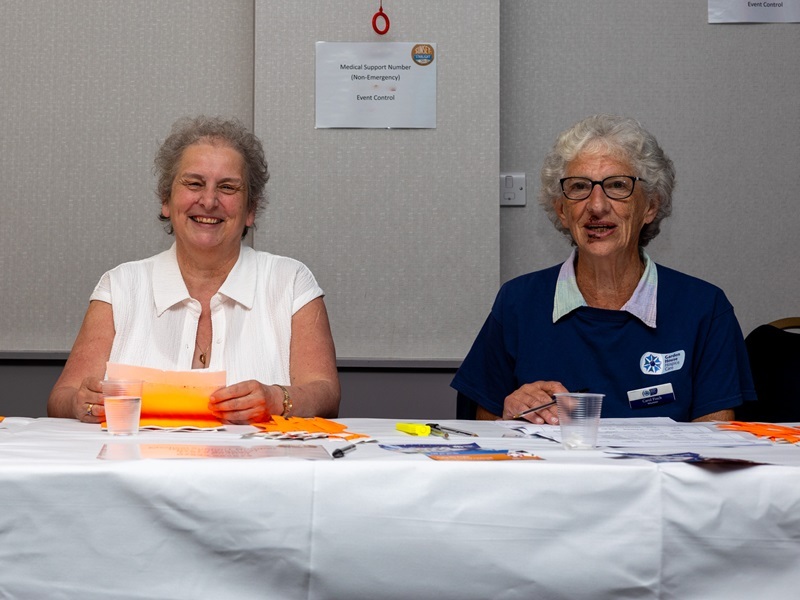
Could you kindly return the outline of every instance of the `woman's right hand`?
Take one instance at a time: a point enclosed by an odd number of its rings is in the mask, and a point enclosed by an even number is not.
[[[105,414],[101,383],[99,378],[94,377],[88,377],[82,380],[80,387],[76,391],[74,395],[72,405],[74,416],[81,421],[91,423],[102,423],[105,419]]]
[[[505,398],[502,419],[511,420],[513,416],[531,408],[549,403],[553,400],[551,394],[569,392],[559,381],[536,381],[522,386]],[[539,412],[532,412],[522,417],[535,424],[559,424],[557,407],[554,405]]]

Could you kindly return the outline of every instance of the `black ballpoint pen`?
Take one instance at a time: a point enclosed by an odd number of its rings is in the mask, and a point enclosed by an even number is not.
[[[556,404],[556,400],[554,399],[549,402],[539,406],[532,408],[530,408],[517,414],[512,416],[511,419],[516,419],[528,414],[538,411]]]
[[[350,452],[356,449],[356,444],[349,444],[349,445],[339,448],[334,449],[332,453],[333,458],[340,458],[344,457],[346,453]]]
[[[441,428],[438,424],[432,423],[425,424],[430,428],[430,434],[439,436],[449,440],[449,434]]]
[[[519,418],[523,416],[543,409],[554,405],[557,403],[555,395],[551,395],[551,401],[542,405],[536,407],[530,408],[517,414],[512,416],[511,419],[512,420]],[[586,393],[589,391],[588,388],[583,388],[572,393],[578,394],[582,393]]]
[[[478,437],[478,435],[472,432],[468,431],[440,425],[435,423],[428,423],[427,425],[431,427],[432,431],[436,429],[442,432],[473,437]]]

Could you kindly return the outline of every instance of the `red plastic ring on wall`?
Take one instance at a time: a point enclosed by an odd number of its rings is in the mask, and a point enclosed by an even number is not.
[[[383,11],[382,7],[376,12],[372,19],[372,26],[374,30],[377,34],[382,35],[386,34],[389,30],[390,26],[390,21],[388,16]],[[378,29],[377,20],[383,17],[385,26],[383,29]]]

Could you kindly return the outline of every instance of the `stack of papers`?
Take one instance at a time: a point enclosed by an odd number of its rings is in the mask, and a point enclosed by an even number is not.
[[[723,431],[713,424],[679,423],[665,417],[639,419],[635,418],[609,419],[601,419],[598,435],[598,446],[603,447],[628,448],[641,447],[674,447],[684,445],[696,447],[725,447],[769,444],[769,442],[732,431]],[[516,421],[498,421],[498,424],[530,437],[541,437],[561,443],[561,431],[558,425],[538,425]]]
[[[483,461],[506,460],[543,460],[539,456],[523,450],[493,449],[484,448],[475,443],[468,443],[464,444],[399,444],[395,445],[379,444],[382,449],[408,454],[423,454],[434,460]]]

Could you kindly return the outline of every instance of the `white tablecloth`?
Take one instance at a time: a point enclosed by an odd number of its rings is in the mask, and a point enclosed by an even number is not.
[[[311,461],[292,458],[151,460],[109,461],[96,458],[110,438],[97,427],[69,420],[8,418],[0,426],[0,598],[165,599],[331,598],[544,599],[611,598],[686,599],[796,597],[800,588],[800,447],[787,445],[702,449],[700,453],[763,460],[770,465],[731,468],[613,458],[602,451],[566,451],[546,440],[503,438],[508,431],[492,423],[442,422],[481,433],[475,441],[486,447],[529,449],[544,457],[543,461],[449,462],[391,452],[367,443],[340,459]],[[210,433],[146,432],[115,444],[176,443],[253,446],[277,443],[239,437],[251,427],[229,427],[227,431]],[[373,435],[386,443],[439,442],[438,438],[412,438],[394,431],[395,420],[344,419],[350,430]]]

